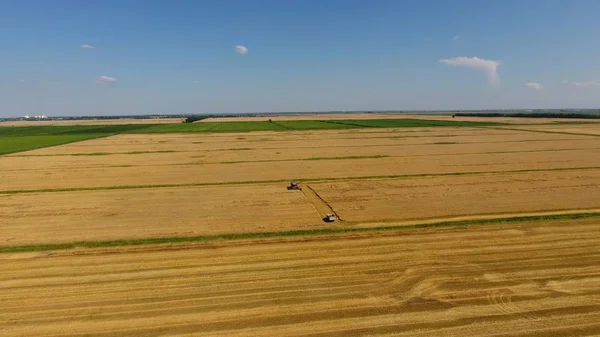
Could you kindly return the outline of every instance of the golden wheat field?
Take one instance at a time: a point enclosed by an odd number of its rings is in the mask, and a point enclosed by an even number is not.
[[[232,133],[124,134],[0,156],[0,336],[88,336],[506,336],[600,336],[600,141],[597,124],[559,124],[547,119],[510,119],[511,125],[488,127],[429,127],[295,131],[265,131]],[[288,191],[286,187],[291,180],[299,181],[302,191]],[[333,212],[339,221],[327,224],[322,217]]]
[[[580,124],[572,125],[574,124],[552,125],[541,125],[522,127],[524,126],[518,126],[517,129],[524,129],[536,131],[540,131],[560,133],[571,134],[579,134],[600,135],[600,125],[595,123],[591,123],[589,124]]]
[[[132,185],[220,183],[298,179],[302,180],[399,175],[438,174],[461,172],[509,171],[528,169],[572,168],[600,166],[600,141],[593,136],[538,133],[521,131],[472,128],[420,128],[416,130],[394,129],[380,130],[375,133],[340,131],[280,132],[257,132],[241,134],[159,135],[121,135],[37,150],[5,156],[0,164],[4,179],[0,190],[29,190]]]
[[[251,241],[128,249],[122,248],[42,254],[0,254],[0,301],[0,330],[3,336],[319,336],[592,336],[600,334],[600,238],[599,220],[578,220],[460,228],[317,237],[302,239]]]

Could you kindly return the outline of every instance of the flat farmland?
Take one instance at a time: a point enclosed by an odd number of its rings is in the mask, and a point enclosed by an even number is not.
[[[299,131],[265,131],[246,133],[230,133],[148,134],[124,134],[59,146],[18,153],[8,156],[44,156],[61,155],[126,153],[146,151],[218,151],[242,149],[291,149],[295,150],[311,147],[319,149],[331,147],[336,148],[370,146],[385,146],[450,143],[474,143],[487,144],[529,141],[535,142],[569,140],[598,140],[587,135],[572,135],[535,133],[516,130],[510,130],[487,128],[473,128],[463,127],[459,128],[445,127],[444,128],[374,129]]]
[[[587,219],[424,230],[287,239],[214,243],[183,246],[156,246],[46,253],[0,254],[0,328],[3,336],[103,337],[113,336],[448,336],[597,336],[600,332],[600,272],[599,268],[600,224],[597,219]]]
[[[462,116],[453,118],[451,114],[418,114],[396,113],[364,113],[342,114],[325,114],[283,115],[269,115],[253,117],[212,117],[198,121],[197,123],[218,122],[246,121],[250,122],[271,120],[276,121],[316,120],[342,120],[349,119],[360,120],[383,119],[418,119],[423,120],[448,121],[497,122],[511,124],[538,124],[557,123],[564,122],[564,119],[558,118],[537,118],[515,117],[474,117]],[[592,119],[569,119],[569,121],[578,123],[597,122]]]
[[[428,128],[408,131],[396,130],[369,132],[330,131],[310,132],[267,132],[239,134],[165,135],[119,135],[5,156],[0,163],[3,179],[0,191],[20,191],[48,189],[105,188],[119,186],[178,185],[242,182],[357,178],[380,176],[491,172],[502,171],[559,169],[600,167],[600,139],[590,136],[554,134],[475,128],[440,129]]]
[[[314,208],[301,193],[289,193],[283,185],[258,185],[247,186],[189,187],[154,189],[135,189],[6,195],[0,196],[0,216],[2,223],[0,230],[0,245],[23,245],[41,243],[62,243],[84,241],[105,241],[119,239],[138,239],[160,237],[172,237],[293,230],[322,228],[323,224]]]
[[[466,124],[451,126],[446,122],[423,128],[423,122],[407,118],[406,127],[388,128],[385,117],[374,120],[293,121],[211,124],[160,125],[52,126],[28,129],[4,128],[0,135],[5,154],[0,159],[0,336],[100,337],[121,336],[463,336],[600,336],[600,142],[593,124],[544,124],[528,125]],[[289,180],[299,180],[303,191],[287,191]],[[80,137],[72,143],[26,151],[21,150],[68,142],[72,136]],[[334,212],[340,221],[325,223],[321,217]],[[46,144],[39,144],[29,137],[43,137]],[[285,129],[290,122],[296,129]]]
[[[529,126],[525,127],[519,126],[516,128],[545,132],[551,132],[573,134],[584,134],[591,135],[600,136],[600,123],[596,122],[597,123],[581,124],[574,124],[552,125],[543,125]]]
[[[336,212],[343,220],[356,223],[437,219],[478,215],[491,215],[504,216],[508,214],[590,209],[600,206],[600,193],[596,193],[600,188],[600,170],[584,170],[578,171],[539,172],[484,175],[471,176],[433,177],[406,179],[391,179],[338,182],[310,183],[310,185]]]

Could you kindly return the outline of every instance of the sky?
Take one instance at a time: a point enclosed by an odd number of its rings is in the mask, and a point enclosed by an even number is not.
[[[387,0],[305,0],[275,1],[219,0],[212,1],[186,0],[0,0],[0,117],[42,114],[49,116],[91,115],[176,114],[313,111],[507,109],[555,108],[600,108],[600,0],[537,0],[469,1],[425,0],[415,1]]]

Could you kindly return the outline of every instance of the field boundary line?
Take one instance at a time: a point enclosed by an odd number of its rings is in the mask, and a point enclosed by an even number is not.
[[[521,131],[528,132],[540,133],[553,134],[576,135],[581,136],[600,137],[600,135],[595,134],[577,133],[572,132],[556,131],[543,130],[525,129],[519,129],[507,127],[498,127],[480,126],[480,128],[494,129],[499,130]],[[554,125],[552,124],[541,124],[544,125]]]
[[[315,183],[327,181],[344,181],[367,180],[402,179],[454,176],[489,175],[508,174],[541,172],[564,171],[595,170],[600,169],[600,165],[590,167],[551,168],[539,169],[531,169],[496,171],[449,172],[443,173],[404,174],[400,175],[365,176],[349,177],[339,177],[307,178],[305,179],[299,178],[291,180],[307,183]],[[109,186],[87,187],[61,188],[38,189],[26,190],[0,190],[0,195],[24,194],[29,193],[46,193],[67,192],[90,191],[137,189],[189,187],[240,185],[253,185],[289,182],[290,179],[276,179],[274,180],[244,181],[216,182],[208,183],[163,184],[143,185],[129,185]]]
[[[487,225],[496,225],[512,223],[565,220],[600,218],[600,213],[597,208],[587,212],[541,215],[525,215],[510,217],[503,217],[487,219],[477,219],[453,221],[445,221],[399,226],[359,227],[333,228],[325,228],[309,230],[301,230],[270,232],[261,232],[238,234],[209,235],[180,237],[165,237],[103,241],[85,241],[66,243],[11,246],[0,246],[0,254],[5,253],[39,252],[46,251],[71,250],[85,248],[95,248],[163,244],[169,244],[199,242],[222,241],[292,237],[370,232],[394,231],[452,227],[463,227]]]
[[[430,224],[442,222],[452,222],[478,220],[482,221],[503,218],[508,218],[526,216],[532,217],[541,216],[560,216],[574,214],[579,214],[600,213],[600,208],[594,208],[590,209],[567,209],[547,211],[520,212],[506,213],[466,215],[451,216],[427,219],[415,220],[387,220],[367,222],[356,222],[354,226],[362,228],[389,226],[410,226],[416,224]]]

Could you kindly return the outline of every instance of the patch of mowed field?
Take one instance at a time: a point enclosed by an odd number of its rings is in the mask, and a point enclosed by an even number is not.
[[[600,166],[600,144],[597,139],[585,136],[550,134],[476,128],[416,128],[409,132],[405,129],[380,129],[377,134],[367,133],[348,134],[345,130],[290,132],[260,132],[242,135],[233,133],[201,134],[151,134],[120,135],[6,156],[0,162],[4,178],[0,191],[86,188],[120,186],[174,185],[303,179],[352,178],[383,176],[455,173],[590,167]],[[452,141],[458,144],[434,144],[441,140]],[[405,133],[411,138],[392,138]]]
[[[550,132],[572,134],[578,134],[596,136],[600,136],[600,123],[596,122],[597,123],[578,124],[576,125],[570,124],[531,126],[515,126],[514,128],[518,129],[534,131],[543,132]]]
[[[64,243],[81,241],[120,240],[161,237],[174,237],[236,233],[249,233],[322,228],[324,224],[312,205],[301,192],[288,192],[284,183],[278,184],[256,184],[248,186],[218,186],[151,189],[135,189],[6,195],[0,195],[0,216],[2,223],[0,246],[46,243]]]
[[[191,336],[414,336],[570,336],[597,335],[600,331],[600,277],[597,270],[600,222],[595,219],[508,224],[493,226],[388,232],[376,236],[372,233],[262,240],[234,241],[166,246],[129,247],[44,253],[0,254],[0,261],[0,324],[4,336],[153,336],[168,335]]]
[[[563,140],[565,145],[573,141],[599,144],[597,139],[585,136],[573,135],[549,134],[479,128],[416,128],[412,129],[378,129],[368,133],[364,132],[348,133],[348,130],[290,131],[284,132],[260,132],[241,134],[234,133],[190,134],[124,134],[82,143],[76,143],[65,146],[42,149],[14,155],[19,156],[50,155],[59,154],[116,153],[150,151],[165,151],[210,152],[225,153],[229,150],[243,148],[255,150],[272,150],[274,154],[287,152],[291,154],[295,151],[312,150],[316,153],[330,149],[334,151],[343,151],[348,148],[370,148],[374,151],[384,148],[400,148],[404,151],[411,151],[410,145],[426,146],[438,142],[454,142],[458,144],[481,144],[481,152],[485,152],[485,147],[494,147],[501,143],[506,147],[513,149],[533,147],[540,143],[551,142],[557,147]]]
[[[204,162],[209,157],[200,155],[196,158],[188,153],[154,153],[142,155],[96,156],[78,156],[70,162],[61,156],[44,158],[47,162],[33,171],[27,163],[41,162],[37,157],[16,157],[0,165],[7,168],[3,173],[5,180],[1,186],[0,193],[6,193],[60,189],[142,187],[147,186],[180,186],[200,184],[222,184],[300,180],[304,181],[400,177],[407,178],[412,176],[433,175],[478,174],[502,172],[544,171],[551,170],[588,170],[600,167],[600,153],[596,148],[577,151],[520,152],[499,154],[489,153],[478,154],[403,157],[363,155],[362,159],[341,155],[321,156],[318,151],[307,153],[305,159],[316,158],[321,160],[299,160],[257,161],[252,158],[253,150],[231,150],[238,155],[230,155],[229,159],[211,163]],[[60,163],[69,170],[58,169],[50,163]],[[436,145],[439,151],[454,145]],[[77,160],[88,165],[72,165]],[[28,174],[18,171],[19,167],[26,169]],[[92,163],[103,163],[104,167]]]
[[[351,222],[387,222],[447,218],[477,215],[503,215],[560,210],[578,210],[600,207],[600,194],[593,192],[600,189],[600,169],[593,170],[508,173],[501,173],[489,175],[454,175],[434,177],[370,180],[310,183],[311,187],[331,206],[342,219]]]
[[[399,158],[410,157],[429,157],[432,161],[441,156],[459,156],[481,154],[494,154],[501,155],[513,153],[554,152],[559,158],[562,152],[578,152],[585,155],[586,151],[594,151],[600,149],[600,143],[595,139],[549,139],[547,135],[536,134],[524,141],[518,141],[514,131],[506,134],[497,134],[485,132],[474,133],[470,135],[460,134],[434,134],[429,137],[423,137],[391,140],[384,144],[380,139],[389,137],[386,133],[373,135],[371,134],[361,135],[327,134],[328,144],[317,133],[308,135],[287,134],[235,137],[212,137],[160,135],[122,135],[63,146],[43,149],[5,156],[0,163],[0,170],[6,171],[13,170],[33,171],[46,169],[100,167],[109,167],[123,165],[135,166],[184,165],[199,165],[232,162],[301,160],[313,158],[337,158],[386,156]],[[457,144],[435,144],[435,140],[445,138],[453,138]],[[378,145],[369,146],[373,136]],[[232,150],[245,148],[249,150]],[[418,133],[422,135],[432,132]]]

